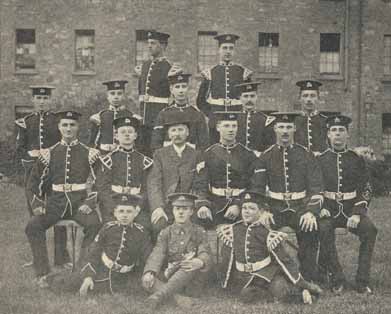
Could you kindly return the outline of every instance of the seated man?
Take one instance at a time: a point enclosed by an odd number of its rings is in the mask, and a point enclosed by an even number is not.
[[[233,224],[227,225],[221,225],[218,229],[218,234],[225,244],[231,248],[230,259],[228,263],[223,286],[225,289],[229,285],[237,288],[241,288],[240,295],[243,302],[250,302],[262,299],[262,296],[272,300],[282,300],[293,294],[301,293],[304,303],[312,304],[312,297],[310,293],[320,294],[322,291],[319,287],[304,280],[299,271],[299,268],[295,260],[290,257],[284,247],[286,244],[284,240],[286,234],[271,230],[266,226],[262,224],[262,216],[265,212],[263,208],[267,206],[265,198],[261,194],[254,192],[244,192],[241,196],[242,216],[243,220]]]
[[[191,306],[192,302],[188,297],[180,295],[186,288],[194,287],[198,283],[202,285],[207,278],[201,274],[206,275],[210,265],[210,251],[206,232],[199,226],[192,223],[191,218],[195,206],[194,202],[197,197],[195,195],[186,193],[175,193],[168,196],[173,206],[174,224],[162,230],[159,235],[156,245],[146,263],[142,280],[144,288],[153,294],[147,299],[146,304],[149,308],[154,309],[169,297],[172,296],[179,306],[187,307]],[[163,264],[166,260],[167,264]]]
[[[338,259],[335,243],[335,234],[334,229],[339,227],[346,228],[360,238],[360,244],[357,275],[356,276],[357,291],[361,293],[372,294],[373,290],[370,286],[370,274],[371,262],[376,240],[377,230],[368,215],[368,206],[371,196],[371,187],[369,183],[369,178],[364,159],[359,156],[347,147],[348,136],[348,125],[352,122],[349,117],[339,115],[327,119],[327,135],[331,147],[317,157],[324,179],[324,203],[320,213],[320,241],[319,264],[332,275],[332,290],[336,293],[341,293],[345,284],[345,277]]]
[[[119,194],[114,197],[116,205],[113,212],[115,220],[107,223],[103,226],[99,233],[90,247],[87,262],[81,270],[81,274],[83,281],[79,291],[81,296],[86,296],[90,289],[96,292],[108,292],[126,291],[127,287],[131,280],[137,283],[138,279],[135,275],[139,266],[144,264],[152,249],[152,245],[148,233],[144,231],[144,227],[133,222],[139,213],[142,200],[139,196]]]

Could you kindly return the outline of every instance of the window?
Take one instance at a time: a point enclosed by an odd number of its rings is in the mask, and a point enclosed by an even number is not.
[[[75,72],[95,72],[95,30],[75,30]]]
[[[211,31],[199,31],[198,34],[198,72],[208,68],[212,66],[217,63],[218,57],[218,43],[214,38],[217,34],[217,32]]]
[[[391,155],[391,113],[383,113],[382,116],[382,141],[383,155]]]
[[[149,58],[148,46],[147,33],[145,30],[136,30],[136,58],[135,63],[136,61],[136,66],[143,65],[141,64]]]
[[[16,41],[15,64],[15,71],[31,70],[35,70],[36,66],[36,48],[35,29],[16,29]]]
[[[336,33],[325,33],[320,35],[320,74],[338,74],[341,72],[340,59],[340,34]]]
[[[259,51],[259,61],[260,71],[270,73],[274,72],[278,72],[279,52],[279,33],[259,33],[259,39],[258,43]]]
[[[391,75],[391,35],[385,35],[384,38],[384,75]]]

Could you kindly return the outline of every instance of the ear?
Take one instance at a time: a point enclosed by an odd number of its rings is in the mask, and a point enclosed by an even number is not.
[[[135,216],[138,216],[139,212],[140,214],[141,208],[138,204],[135,208],[135,212],[136,212]]]

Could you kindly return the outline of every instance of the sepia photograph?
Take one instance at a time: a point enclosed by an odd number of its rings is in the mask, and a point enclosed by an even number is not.
[[[244,314],[389,314],[391,308],[391,0],[0,0],[0,314]]]

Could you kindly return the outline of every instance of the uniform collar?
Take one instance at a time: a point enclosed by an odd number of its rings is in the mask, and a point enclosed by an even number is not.
[[[276,145],[280,150],[285,148],[286,149],[292,149],[294,145],[292,144],[290,144],[290,145],[286,147],[276,144]]]
[[[243,112],[246,113],[255,113],[256,111],[254,108],[250,109],[248,109],[248,110],[243,107]]]
[[[191,106],[187,103],[183,105],[180,105],[175,102],[173,102],[172,106],[176,108],[183,109],[188,107]]]
[[[309,117],[313,117],[319,114],[319,111],[317,110],[315,110],[310,113],[309,114],[305,111],[303,111],[303,115]]]
[[[184,150],[186,149],[187,143],[184,143],[186,144],[182,146],[184,147],[179,147],[173,144],[172,145],[172,146],[174,150],[180,158],[181,157],[182,157]]]
[[[117,108],[112,105],[109,105],[109,110],[112,111],[117,112],[121,110],[124,110],[125,109],[125,105],[122,105]]]
[[[151,61],[157,63],[155,62],[160,62],[164,60],[166,60],[166,56],[160,56],[162,57],[154,58],[156,59],[152,58]]]
[[[220,61],[219,64],[223,66],[232,66],[233,64],[233,62],[231,61],[228,62],[224,61]]]
[[[228,145],[222,144],[220,141],[219,145],[224,148],[227,149],[232,149],[236,147],[236,146],[240,143],[236,142],[233,144]]]
[[[130,153],[134,152],[134,147],[133,147],[130,149],[125,149],[124,147],[118,146],[118,150],[125,153]]]
[[[79,140],[77,139],[74,140],[70,143],[69,144],[62,139],[61,142],[62,145],[67,146],[74,146],[78,144],[79,144]]]
[[[190,229],[192,225],[192,224],[190,221],[184,224],[180,224],[174,223],[172,226],[174,233],[178,234],[182,233],[180,232],[186,233],[187,230],[191,230]]]
[[[330,152],[331,151],[336,154],[342,154],[347,152],[348,151],[348,147],[347,149],[346,145],[344,149],[339,151],[334,149],[335,148],[330,148]]]

